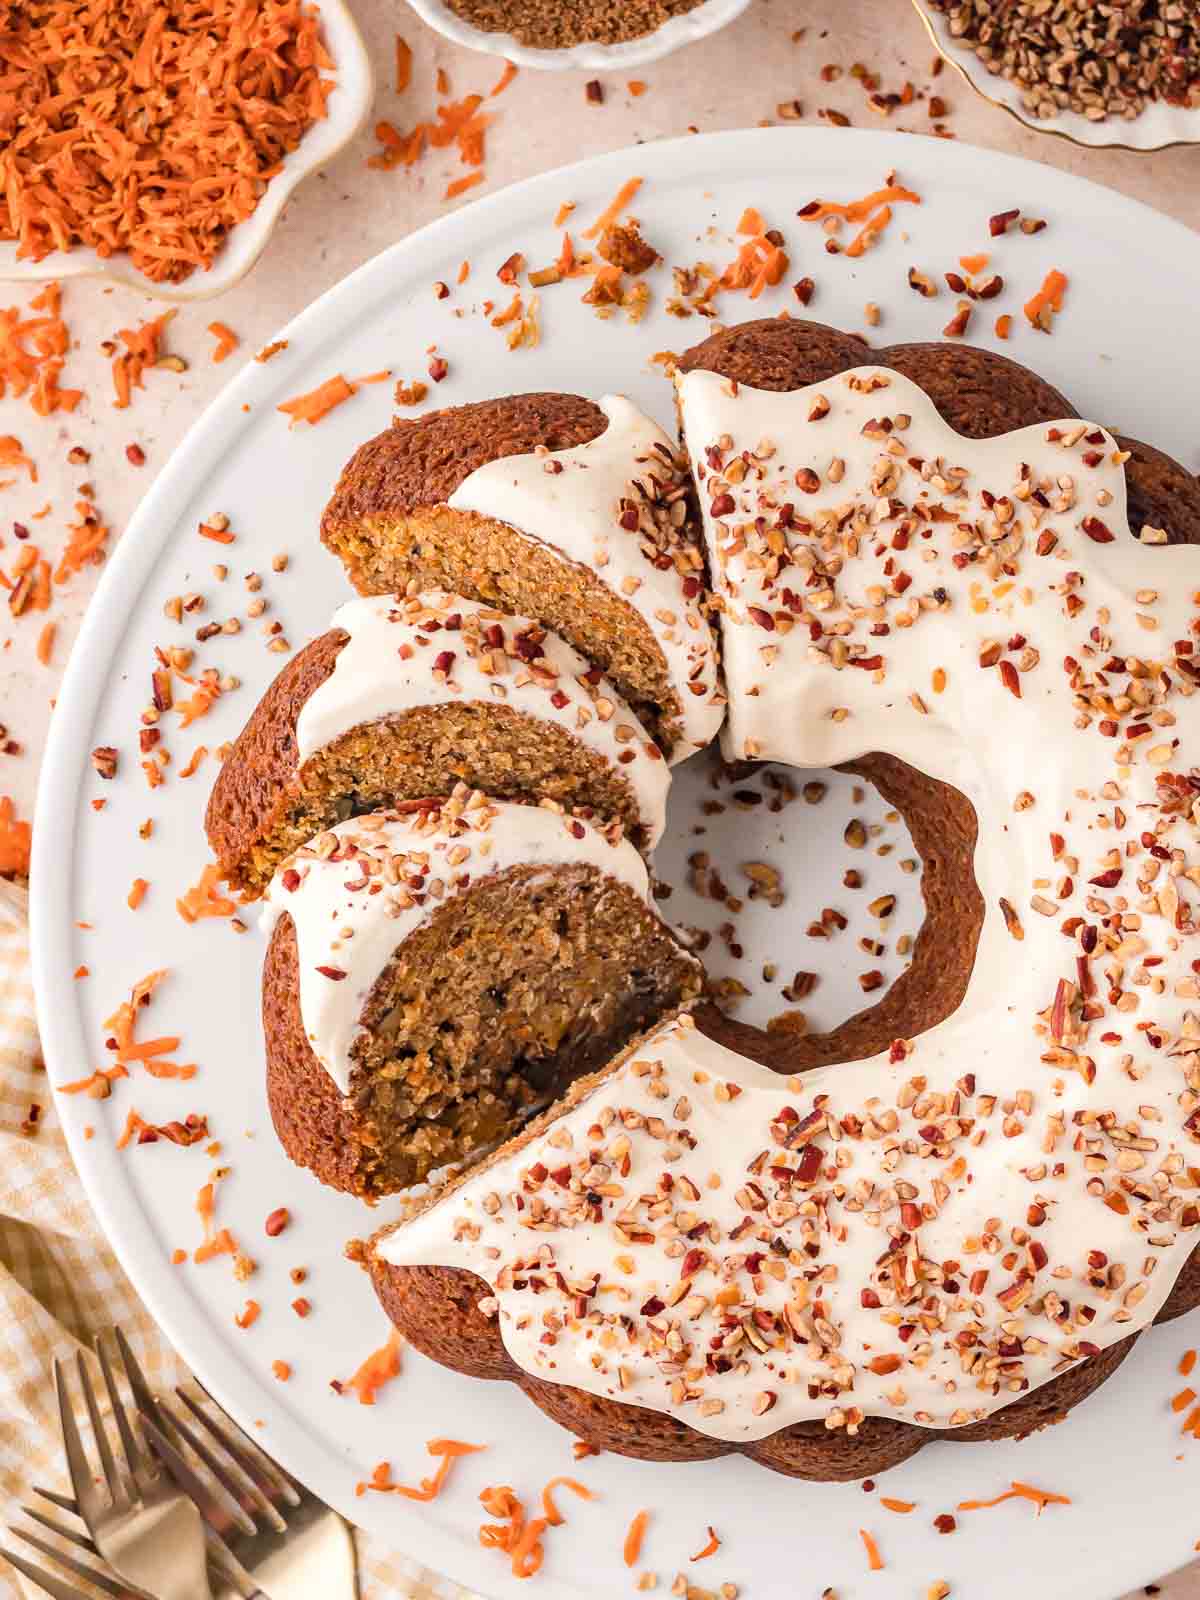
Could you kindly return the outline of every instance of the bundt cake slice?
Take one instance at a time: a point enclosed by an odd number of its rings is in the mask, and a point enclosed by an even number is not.
[[[690,481],[684,465],[664,432],[624,397],[608,397],[598,404],[570,394],[526,394],[461,406],[396,423],[360,448],[345,468],[322,519],[322,540],[343,562],[354,585],[364,594],[402,593],[411,585],[446,588],[527,617],[559,633],[606,673],[675,761],[711,742],[723,718],[716,645],[707,619],[704,560],[690,514]]]
[[[630,707],[605,678],[561,638],[527,619],[509,616],[484,603],[437,591],[417,595],[357,599],[338,609],[331,628],[290,661],[266,693],[236,742],[213,788],[206,819],[209,841],[225,879],[252,898],[261,895],[280,861],[315,835],[354,815],[429,795],[449,796],[460,783],[499,799],[547,801],[585,816],[621,822],[638,847],[652,848],[662,832],[670,774],[661,751]]]
[[[513,1134],[530,1114],[670,1009],[698,994],[702,971],[650,909],[646,865],[628,840],[550,808],[498,802],[465,790],[445,803],[428,800],[346,821],[299,850],[276,875],[267,891],[271,932],[262,983],[268,1095],[276,1131],[290,1157],[332,1186],[370,1198],[406,1187]]]

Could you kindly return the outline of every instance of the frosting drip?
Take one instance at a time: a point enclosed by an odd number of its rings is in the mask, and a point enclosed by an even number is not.
[[[276,873],[267,892],[266,932],[285,911],[293,921],[297,938],[300,1016],[313,1053],[344,1095],[349,1091],[361,1015],[373,988],[399,946],[450,897],[478,884],[481,878],[519,866],[591,866],[622,883],[646,900],[649,886],[645,865],[633,845],[620,837],[611,840],[595,826],[545,807],[493,801],[462,790],[438,810],[378,811],[342,823],[296,853]]]
[[[663,430],[623,396],[606,396],[599,403],[609,422],[605,431],[589,443],[559,451],[517,455],[490,461],[469,474],[449,498],[449,506],[494,518],[591,571],[640,614],[662,652],[679,704],[679,734],[670,759],[680,761],[709,743],[718,733],[724,713],[714,638],[703,611],[704,573],[702,553],[680,534],[686,523],[686,476],[679,471],[675,450]]]
[[[603,759],[629,787],[651,848],[663,832],[670,773],[661,752],[633,711],[602,675],[565,641],[530,620],[502,613],[482,603],[439,590],[413,597],[359,598],[339,607],[330,625],[350,635],[338,654],[333,671],[306,701],[297,720],[296,735],[301,763],[354,727],[434,704],[478,704],[504,707],[558,726]]]
[[[867,1414],[953,1428],[976,1420],[1151,1322],[1200,1236],[1200,1022],[1196,901],[1200,881],[1197,662],[1200,561],[1189,547],[1143,551],[1128,530],[1122,453],[1106,430],[1073,420],[976,442],[953,433],[921,390],[900,375],[868,366],[790,394],[764,393],[700,371],[679,380],[683,417],[705,517],[729,691],[728,754],[816,767],[884,750],[966,790],[981,818],[975,867],[987,913],[967,996],[954,1017],[877,1057],[768,1082],[760,1069],[676,1024],[658,1033],[533,1147],[478,1175],[381,1247],[390,1260],[466,1266],[489,1282],[508,1348],[527,1371],[671,1414],[718,1438],[749,1439],[806,1418],[853,1430]],[[571,1294],[530,1297],[527,1271],[559,1268]]]

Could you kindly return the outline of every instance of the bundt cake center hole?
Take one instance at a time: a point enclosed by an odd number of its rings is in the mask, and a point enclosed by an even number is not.
[[[967,798],[890,756],[870,755],[846,770],[805,770],[768,764],[729,766],[707,751],[675,771],[666,835],[654,858],[658,910],[706,964],[712,1001],[705,1025],[741,1051],[785,1069],[867,1056],[932,1026],[958,1008],[969,977],[983,911],[971,864],[977,823]]]

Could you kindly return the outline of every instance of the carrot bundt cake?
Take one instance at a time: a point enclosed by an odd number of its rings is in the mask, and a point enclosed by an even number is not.
[[[546,807],[499,802],[463,789],[444,803],[428,800],[347,820],[299,850],[275,876],[268,890],[270,939],[262,981],[268,1096],[275,1128],[287,1153],[327,1184],[371,1198],[421,1181],[437,1168],[512,1135],[532,1109],[553,1099],[572,1078],[599,1066],[634,1035],[699,989],[699,969],[649,908],[647,870],[635,847],[618,835]]]
[[[417,587],[442,587],[536,620],[561,635],[603,671],[641,716],[672,760],[679,760],[712,741],[723,717],[714,639],[705,613],[704,562],[692,523],[689,480],[675,449],[660,428],[621,396],[594,402],[569,394],[529,394],[465,405],[396,423],[360,448],[345,468],[322,519],[322,540],[341,558],[354,585],[363,594],[395,594]]]
[[[479,601],[436,591],[416,595],[358,599],[339,608],[329,629],[288,663],[257,707],[226,760],[209,799],[208,837],[224,878],[251,897],[261,894],[281,860],[312,837],[352,815],[431,795],[447,796],[460,783],[499,799],[549,801],[586,816],[620,821],[638,845],[651,849],[662,832],[670,775],[661,751],[632,710],[599,671],[556,635],[525,618],[509,616]]]
[[[905,1459],[927,1440],[1017,1437],[1060,1417],[1120,1363],[1145,1326],[1200,1302],[1200,951],[1196,885],[1200,880],[1200,699],[1200,485],[1169,458],[1086,421],[1036,376],[983,351],[934,344],[879,351],[829,329],[778,320],[725,331],[680,362],[679,410],[698,489],[728,684],[727,754],[809,767],[855,760],[923,802],[909,817],[927,863],[928,918],[903,995],[839,1029],[840,1043],[767,1035],[700,1013],[669,1018],[409,1223],[377,1237],[366,1257],[388,1312],[434,1358],[485,1376],[514,1377],[539,1405],[594,1445],[656,1459],[697,1458],[739,1449],[775,1470],[818,1478],[862,1477]],[[949,795],[950,863],[940,860],[938,797]]]

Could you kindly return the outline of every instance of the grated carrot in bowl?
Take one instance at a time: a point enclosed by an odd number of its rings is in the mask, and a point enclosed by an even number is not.
[[[322,42],[318,7],[298,0],[29,0],[0,0],[0,35],[4,40],[3,104],[7,145],[0,157],[0,238],[17,241],[19,259],[35,261],[82,245],[107,258],[123,252],[152,281],[180,281],[198,268],[209,269],[231,229],[252,214],[283,159],[326,112],[332,62]]]

